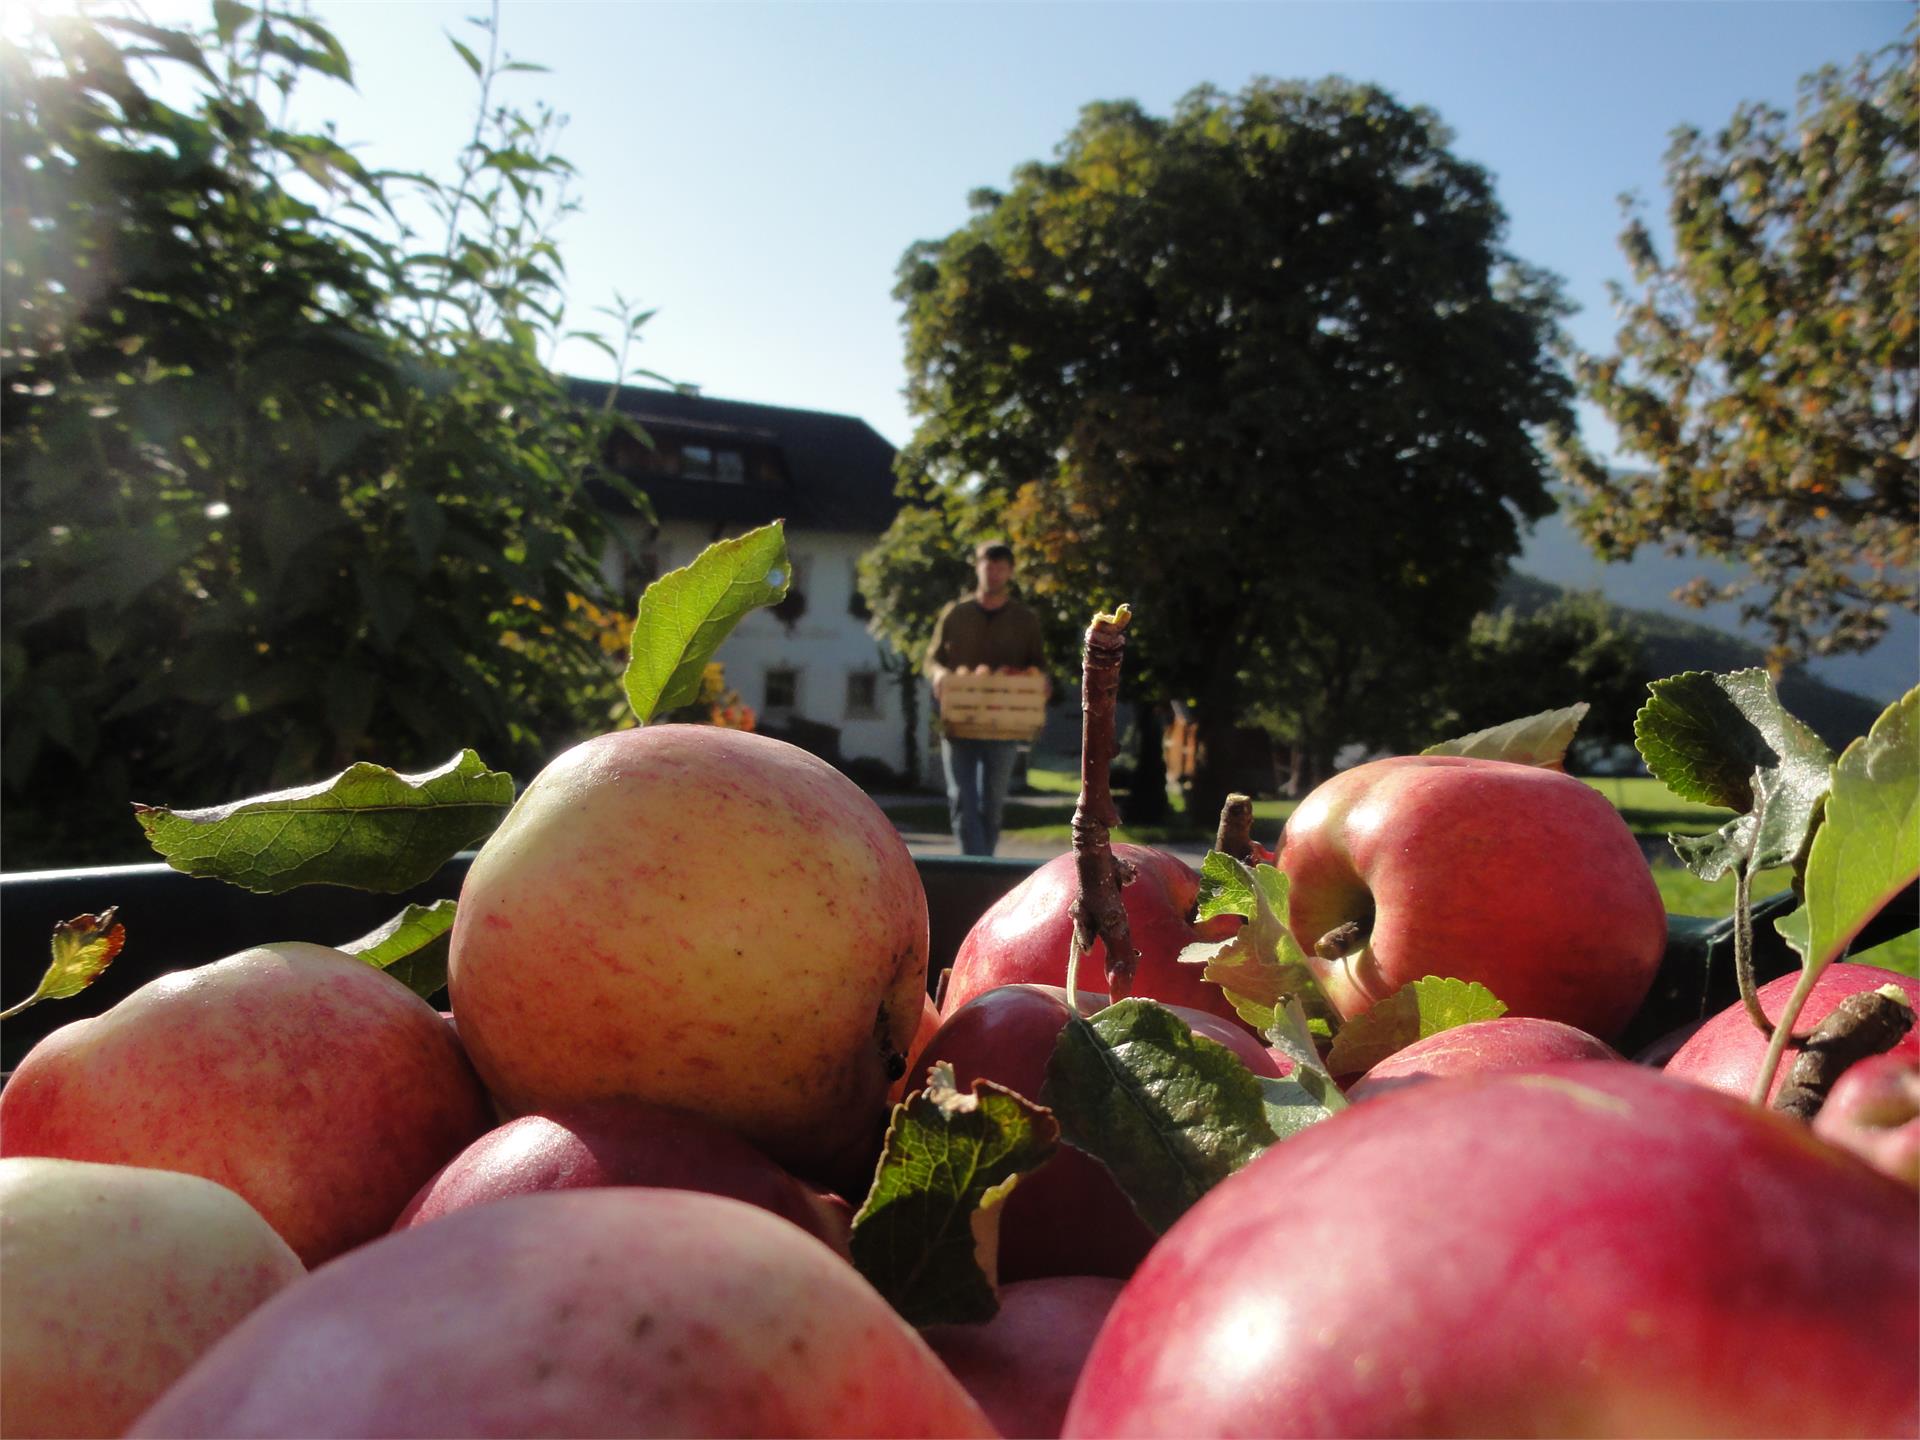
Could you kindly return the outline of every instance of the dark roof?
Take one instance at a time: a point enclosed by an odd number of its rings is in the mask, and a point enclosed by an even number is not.
[[[886,529],[902,504],[894,493],[894,447],[862,420],[852,416],[713,398],[681,391],[622,386],[615,399],[616,410],[638,422],[660,451],[670,450],[681,442],[778,456],[753,483],[737,484],[658,473],[631,474],[632,482],[647,495],[660,519],[703,519],[727,526],[762,524],[781,517],[793,528],[874,534]],[[603,382],[569,380],[569,391],[584,404],[602,405],[609,387]]]

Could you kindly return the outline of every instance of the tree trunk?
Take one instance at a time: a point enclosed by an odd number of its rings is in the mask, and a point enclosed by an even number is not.
[[[920,740],[919,671],[902,659],[896,666],[888,662],[888,668],[895,669],[901,693],[904,749],[905,785],[910,790],[918,791],[925,783],[920,764]]]
[[[1167,794],[1167,774],[1163,744],[1164,736],[1163,720],[1159,704],[1141,701],[1136,705],[1134,778],[1128,794],[1118,803],[1123,823],[1129,825],[1164,824],[1171,809]]]
[[[1186,795],[1187,819],[1212,832],[1228,794],[1232,791],[1233,734],[1238,722],[1239,683],[1234,661],[1224,658],[1217,660],[1194,717],[1198,730],[1199,760]]]

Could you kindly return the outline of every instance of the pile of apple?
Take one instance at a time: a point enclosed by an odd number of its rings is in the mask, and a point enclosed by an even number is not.
[[[978,920],[932,1001],[926,894],[888,818],[840,772],[789,744],[725,728],[642,724],[569,750],[527,786],[470,866],[447,951],[448,1014],[358,955],[302,941],[261,947],[164,977],[40,1042],[0,1092],[0,1436],[1920,1435],[1920,1044],[1912,1033],[1845,1073],[1812,1125],[1750,1102],[1769,1044],[1741,1006],[1638,1064],[1615,1051],[1661,966],[1668,924],[1638,843],[1606,800],[1552,766],[1443,754],[1376,761],[1332,779],[1294,812],[1270,870],[1117,845],[1133,962],[1128,1000],[1080,988],[1105,962],[1100,945],[1075,961],[1076,857],[1043,865]],[[677,572],[653,623],[691,633],[689,597],[717,607],[777,599],[785,552],[755,535],[720,546],[736,574]],[[1883,985],[1911,1012],[1915,983],[1863,964],[1809,968],[1796,1034]],[[657,665],[640,720],[700,655],[680,637]],[[1790,977],[1755,1002],[1778,1015]]]

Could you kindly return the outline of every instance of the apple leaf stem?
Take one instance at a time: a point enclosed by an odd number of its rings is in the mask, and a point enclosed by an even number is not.
[[[1213,849],[1244,863],[1250,862],[1252,854],[1253,807],[1251,797],[1240,793],[1232,793],[1227,796],[1222,808]]]
[[[1129,997],[1138,956],[1119,892],[1133,877],[1132,867],[1113,854],[1110,831],[1120,821],[1111,796],[1110,773],[1116,749],[1115,711],[1130,608],[1122,603],[1113,614],[1096,613],[1085,634],[1083,648],[1081,788],[1070,824],[1078,890],[1070,908],[1073,924],[1066,980],[1068,999],[1078,1008],[1078,961],[1099,941],[1105,942],[1107,994],[1116,1002]]]
[[[1758,998],[1755,969],[1751,898],[1752,869],[1747,863],[1735,868],[1733,958],[1736,981],[1742,1005],[1758,1030],[1770,1039],[1775,1031]]]
[[[1817,1114],[1836,1080],[1855,1063],[1890,1050],[1914,1025],[1914,1010],[1898,986],[1889,985],[1847,996],[1826,1016],[1806,1039],[1787,1081],[1773,1101],[1773,1108],[1809,1121]]]

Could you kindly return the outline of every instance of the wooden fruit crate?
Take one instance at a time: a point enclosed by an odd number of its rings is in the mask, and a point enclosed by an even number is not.
[[[950,674],[942,688],[941,715],[943,733],[953,738],[1031,741],[1037,736],[1045,721],[1046,681],[1041,674],[1016,675],[990,674]]]

